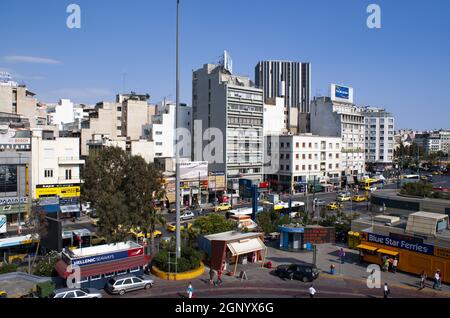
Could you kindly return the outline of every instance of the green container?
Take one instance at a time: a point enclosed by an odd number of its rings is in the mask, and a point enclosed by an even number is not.
[[[55,288],[52,282],[49,281],[47,282],[37,284],[37,293],[40,298],[48,298],[53,292]]]

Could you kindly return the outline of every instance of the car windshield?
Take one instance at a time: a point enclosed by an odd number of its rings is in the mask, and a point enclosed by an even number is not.
[[[109,284],[114,285],[114,283],[117,281],[114,279],[110,279],[108,282]]]

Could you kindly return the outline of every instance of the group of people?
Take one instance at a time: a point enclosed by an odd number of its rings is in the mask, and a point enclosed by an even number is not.
[[[432,288],[435,289],[439,289],[439,291],[442,287],[442,277],[440,269],[437,269],[434,275],[433,280],[433,284]],[[427,275],[425,271],[421,271],[423,272],[420,275],[420,289],[424,289],[425,288],[425,284],[427,279]]]
[[[383,271],[387,272],[391,269],[393,273],[396,273],[398,265],[398,259],[397,257],[393,258],[385,256],[383,256]]]

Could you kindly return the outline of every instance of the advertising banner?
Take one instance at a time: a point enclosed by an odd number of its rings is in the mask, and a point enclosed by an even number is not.
[[[197,162],[181,162],[179,166],[180,168],[180,175],[182,180],[196,180],[207,179],[208,177],[208,162],[206,161],[199,161]]]
[[[110,253],[77,259],[73,259],[71,263],[73,265],[77,265],[81,267],[84,266],[113,261],[114,261],[131,257],[143,256],[144,252],[143,248],[129,249],[131,250]]]
[[[0,206],[7,205],[15,205],[21,203],[21,204],[25,204],[28,202],[28,198],[26,197],[3,197],[1,198],[0,199]]]
[[[11,130],[3,134],[2,132],[0,135],[0,151],[30,151],[31,149],[31,139],[29,138],[23,138],[18,136],[21,132],[19,131]]]
[[[61,198],[80,197],[80,185],[78,184],[69,184],[67,185],[37,185],[36,188],[36,199],[38,199],[42,197],[59,196]]]
[[[396,238],[384,236],[376,234],[368,233],[363,233],[362,239],[368,241],[366,242],[371,242],[407,250],[414,252],[430,255],[434,255],[434,246],[418,242]]]

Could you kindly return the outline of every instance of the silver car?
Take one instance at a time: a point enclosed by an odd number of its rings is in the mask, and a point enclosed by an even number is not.
[[[180,214],[180,220],[182,221],[186,220],[193,219],[195,218],[195,214],[191,211],[187,210],[189,211],[185,211],[181,216]]]
[[[105,288],[109,293],[114,294],[124,295],[126,292],[143,289],[148,289],[153,286],[154,282],[150,277],[146,276],[139,277],[132,275],[122,276],[113,278],[108,281]]]
[[[89,288],[67,288],[63,289],[58,289],[53,292],[53,298],[102,298],[102,294],[97,289]]]

